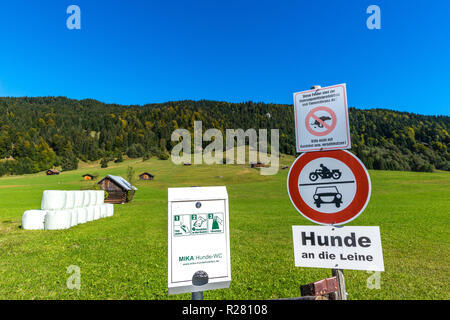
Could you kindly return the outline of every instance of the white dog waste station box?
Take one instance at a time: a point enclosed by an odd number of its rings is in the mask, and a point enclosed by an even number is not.
[[[215,289],[228,288],[231,281],[230,252],[229,225],[229,212],[228,197],[226,187],[206,187],[168,188],[168,284],[169,294],[174,294],[203,291]],[[200,286],[193,285],[192,280],[194,274],[199,271],[207,272],[209,280],[207,284]]]

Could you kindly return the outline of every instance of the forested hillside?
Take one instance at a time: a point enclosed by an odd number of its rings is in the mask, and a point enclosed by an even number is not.
[[[157,156],[166,160],[173,145],[170,139],[173,129],[184,128],[193,131],[193,120],[202,120],[204,129],[217,128],[223,132],[227,129],[254,128],[280,129],[280,152],[295,155],[295,138],[292,106],[248,102],[239,104],[213,101],[181,101],[141,106],[126,106],[106,104],[93,100],[73,100],[62,97],[40,97],[36,98],[0,98],[0,171],[0,175],[11,174],[33,173],[61,165],[64,171],[77,168],[78,159],[85,161],[101,160],[102,166],[107,166],[108,161],[121,161],[124,154],[132,158]],[[380,109],[364,110],[350,108],[352,151],[371,169],[429,171],[435,169],[450,170],[450,137],[449,132],[450,116],[426,116]]]

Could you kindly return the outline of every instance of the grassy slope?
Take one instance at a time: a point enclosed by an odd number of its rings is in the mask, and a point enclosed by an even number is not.
[[[167,187],[226,185],[230,196],[231,226],[232,282],[230,289],[205,292],[205,299],[265,299],[300,295],[298,286],[330,276],[330,269],[294,268],[291,226],[313,224],[299,215],[292,206],[286,192],[287,170],[282,170],[275,176],[261,176],[257,170],[242,166],[174,166],[171,161],[151,160],[146,162],[131,160],[101,170],[97,164],[85,165],[80,170],[47,177],[42,173],[31,175],[0,178],[0,299],[188,299],[189,295],[167,296]],[[381,229],[386,272],[382,273],[381,290],[370,290],[366,288],[367,273],[363,271],[346,271],[347,287],[350,299],[450,299],[449,270],[450,232],[450,172],[423,173],[371,171],[373,188],[372,198],[366,211],[350,225],[379,225]],[[62,231],[27,231],[19,229],[22,211],[39,207],[42,191],[46,189],[78,189],[92,183],[81,181],[81,173],[97,172],[102,176],[108,173],[125,176],[127,165],[134,165],[137,174],[145,170],[156,175],[155,181],[135,183],[139,189],[132,204],[115,205],[115,217],[95,221]],[[68,275],[65,271],[69,265],[78,265],[81,269],[81,291],[69,290],[66,286]],[[286,157],[281,162],[289,163],[294,158]]]

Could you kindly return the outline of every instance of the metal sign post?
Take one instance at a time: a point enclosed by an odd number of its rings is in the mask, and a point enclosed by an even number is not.
[[[334,277],[336,277],[337,287],[338,289],[336,293],[336,300],[347,300],[347,296],[345,284],[345,278],[343,269],[331,269],[333,278]],[[343,226],[334,226],[340,228]]]
[[[332,276],[335,276],[337,281],[338,288],[337,295],[337,300],[347,300],[347,295],[345,287],[345,280],[344,273],[342,269],[332,269]]]

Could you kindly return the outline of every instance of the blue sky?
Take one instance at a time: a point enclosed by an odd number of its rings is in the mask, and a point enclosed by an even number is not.
[[[187,99],[206,99],[239,102],[247,100],[292,104],[292,93],[308,89],[313,84],[328,85],[347,83],[349,105],[361,108],[387,108],[424,114],[450,114],[450,0],[383,1],[379,0],[251,1],[240,0],[178,1],[48,0],[32,1],[16,0],[0,3],[0,96],[65,96],[76,99],[91,98],[110,103],[139,104]],[[67,6],[75,4],[81,8],[81,30],[68,30],[66,26]],[[381,9],[381,30],[370,30],[366,27],[367,7],[376,3]]]

